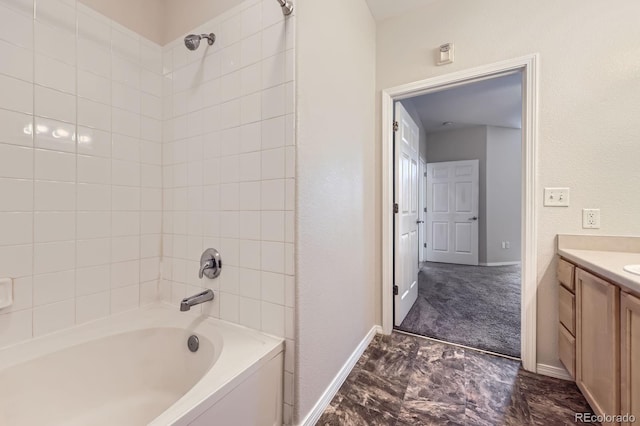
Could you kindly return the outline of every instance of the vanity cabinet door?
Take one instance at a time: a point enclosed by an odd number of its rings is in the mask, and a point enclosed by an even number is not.
[[[620,411],[620,357],[619,322],[620,318],[619,301],[620,293],[618,287],[589,273],[577,268],[576,277],[576,383],[597,415],[617,415]]]
[[[640,418],[640,299],[629,294],[623,292],[621,296],[621,414],[629,413],[634,415],[636,419]],[[630,423],[624,423],[624,425],[630,425]]]

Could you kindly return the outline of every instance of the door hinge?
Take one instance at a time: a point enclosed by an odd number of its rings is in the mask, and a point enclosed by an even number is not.
[[[427,208],[426,207],[422,209],[424,210],[422,211],[427,212]]]
[[[428,173],[426,172],[424,172],[424,177],[428,177]]]
[[[424,243],[424,248],[428,247],[427,246],[427,243]]]
[[[397,214],[399,211],[399,207],[398,203],[394,203],[393,210],[393,212]]]
[[[394,121],[393,124],[393,129],[394,131],[398,131],[399,127],[399,123],[396,121]]]
[[[394,285],[393,288],[393,293],[394,295],[398,295],[399,293],[399,289],[397,285]]]

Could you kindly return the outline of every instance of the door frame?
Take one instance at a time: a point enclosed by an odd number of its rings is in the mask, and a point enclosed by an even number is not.
[[[427,204],[427,196],[426,198],[427,188],[425,184],[427,168],[427,162],[419,154],[419,170],[420,168],[419,177],[419,219],[423,222],[418,226],[421,230],[419,237],[419,241],[420,245],[419,250],[419,263],[426,261],[426,249],[423,244],[427,242],[426,218],[427,214],[424,210]]]
[[[521,356],[523,368],[536,373],[537,284],[536,199],[536,174],[537,160],[539,55],[537,53],[430,78],[382,90],[381,96],[382,128],[381,146],[382,150],[382,183],[381,206],[382,230],[382,329],[384,334],[390,334],[393,329],[393,261],[393,225],[394,221],[393,206],[393,136],[394,102],[400,100],[496,77],[521,72],[523,76],[522,153],[522,232],[521,334]]]

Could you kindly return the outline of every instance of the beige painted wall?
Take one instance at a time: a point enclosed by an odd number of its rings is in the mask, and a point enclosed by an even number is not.
[[[243,0],[78,0],[83,3],[113,20],[145,37],[159,44],[164,45],[237,5]],[[278,7],[274,0],[274,8]]]
[[[120,24],[156,43],[162,45],[165,39],[163,27],[165,12],[165,0],[79,0],[79,2],[88,6]]]
[[[557,286],[555,282],[554,240],[557,233],[587,233],[581,227],[581,208],[601,208],[602,228],[588,233],[601,234],[640,234],[640,223],[637,219],[640,208],[640,175],[637,171],[637,161],[640,156],[640,78],[640,27],[636,24],[640,11],[640,1],[620,0],[613,7],[608,2],[570,0],[558,1],[515,2],[508,0],[459,0],[455,2],[440,0],[403,16],[380,22],[377,34],[377,117],[380,109],[379,90],[435,76],[536,52],[540,52],[540,84],[538,174],[538,186],[535,190],[538,204],[538,332],[538,362],[558,366],[557,345]],[[567,208],[542,208],[542,195],[544,186],[571,186],[571,206]],[[445,42],[456,42],[455,64],[440,67],[434,66],[434,48]],[[376,127],[376,194],[380,194],[380,123]],[[381,219],[376,215],[376,241],[380,241]],[[381,271],[376,267],[376,285],[381,285]],[[381,316],[381,306],[378,302],[378,322]],[[376,212],[382,207],[377,197]],[[378,245],[376,259],[382,259]]]
[[[376,173],[374,169],[375,23],[364,0],[299,0],[297,4],[297,155],[297,185],[296,272],[297,276],[296,395],[296,424],[307,415],[352,353],[375,323],[375,293],[380,290],[373,279],[379,265],[375,263],[373,208]]]

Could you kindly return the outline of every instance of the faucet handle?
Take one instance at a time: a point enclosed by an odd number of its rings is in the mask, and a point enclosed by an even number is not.
[[[214,267],[214,263],[213,260],[209,260],[203,263],[202,262],[199,272],[199,278],[202,279],[206,270],[211,269]]]
[[[216,249],[210,248],[205,250],[200,259],[200,264],[199,277],[202,278],[205,276],[208,278],[213,279],[219,276],[221,272],[222,264],[220,253]]]

